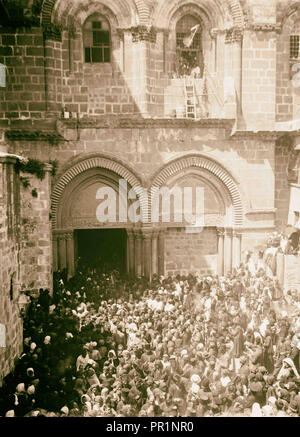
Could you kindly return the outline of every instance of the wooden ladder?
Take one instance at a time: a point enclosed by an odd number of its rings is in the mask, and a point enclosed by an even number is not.
[[[187,82],[185,78],[184,83],[185,102],[186,112],[186,118],[196,118],[196,104],[195,85],[193,80]]]

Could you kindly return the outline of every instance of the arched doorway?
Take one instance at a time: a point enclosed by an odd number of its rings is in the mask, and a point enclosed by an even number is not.
[[[152,182],[152,187],[191,187],[203,189],[203,217],[200,227],[191,228],[188,224],[184,225],[175,222],[163,226],[162,234],[165,258],[164,262],[165,272],[170,275],[193,273],[216,273],[223,275],[231,271],[241,263],[243,214],[244,209],[238,183],[222,165],[209,157],[200,155],[190,155],[172,161],[159,171]],[[197,203],[193,201],[193,207]],[[195,214],[194,208],[191,214]]]
[[[159,170],[147,187],[148,196],[139,197],[143,190],[143,185],[139,178],[128,168],[117,161],[102,157],[80,158],[69,167],[58,179],[52,194],[53,230],[53,270],[61,270],[67,268],[70,276],[74,274],[78,259],[83,257],[92,264],[106,255],[113,262],[115,255],[113,247],[120,256],[115,265],[133,275],[151,277],[155,274],[182,274],[209,271],[218,272],[221,276],[240,264],[243,217],[243,205],[238,183],[222,165],[209,157],[200,155],[189,155],[172,161]],[[150,194],[152,190],[161,187],[169,189],[177,187],[182,194],[186,188],[193,190],[197,188],[203,191],[203,211],[204,221],[201,230],[194,229],[187,220],[176,221],[174,211],[174,202],[170,201],[170,214],[173,218],[166,222],[162,218],[164,213],[159,205],[158,221],[152,220],[153,200]],[[108,215],[110,219],[115,212],[114,220],[100,221],[97,212],[99,204],[98,189],[110,189],[114,194],[115,207]],[[147,222],[135,222],[130,219],[129,211],[134,202]],[[128,200],[128,192],[134,188],[135,200]],[[120,191],[120,180],[125,181],[126,191]],[[125,218],[120,214],[125,210]]]
[[[134,251],[129,254],[129,241],[128,234],[134,234],[139,231],[139,226],[130,221],[127,212],[135,200],[128,200],[128,194],[131,189],[135,191],[138,204],[138,195],[141,185],[139,179],[127,168],[122,164],[104,157],[90,157],[80,158],[64,171],[57,181],[52,194],[53,256],[53,271],[68,269],[68,276],[73,275],[78,265],[86,264],[91,267],[99,267],[104,270],[116,268],[123,273],[139,271],[135,264]]]

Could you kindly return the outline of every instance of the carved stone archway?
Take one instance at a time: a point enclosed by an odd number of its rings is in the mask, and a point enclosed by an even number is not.
[[[122,179],[126,180],[129,187],[134,189],[138,198],[142,189],[142,183],[138,176],[135,175],[133,171],[119,161],[103,156],[85,156],[75,160],[58,178],[52,192],[52,218],[53,240],[53,271],[67,269],[70,277],[75,273],[75,252],[74,229],[83,229],[102,228],[101,224],[96,224],[97,219],[95,214],[94,222],[88,223],[79,223],[61,219],[64,214],[68,217],[72,202],[80,191],[84,192],[90,185],[100,181],[102,177],[105,182],[105,186],[118,188],[118,181]],[[127,230],[128,236],[128,271],[132,273],[144,274],[144,267],[141,262],[141,256],[136,256],[136,253],[140,253],[143,249],[138,226],[116,223],[116,225],[109,225],[108,228],[123,228]],[[149,205],[143,205],[141,200],[140,205],[141,211]]]
[[[206,172],[211,176],[211,181],[216,180],[215,186],[222,196],[230,198],[231,204],[231,211],[227,218],[224,216],[224,225],[217,227],[218,239],[218,264],[217,268],[219,276],[226,273],[239,265],[241,261],[242,232],[244,209],[239,187],[237,182],[229,172],[219,163],[207,157],[195,155],[182,157],[167,164],[155,175],[151,184],[152,190],[159,188],[167,184],[169,180],[176,175],[180,176],[187,169],[195,169],[195,171]],[[163,240],[161,244],[165,244]]]

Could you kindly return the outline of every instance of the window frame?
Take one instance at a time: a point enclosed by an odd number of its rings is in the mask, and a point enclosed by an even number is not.
[[[196,58],[194,64],[189,65],[188,68],[191,72],[194,68],[199,66],[201,70],[201,77],[203,77],[203,56],[204,56],[203,52],[202,35],[203,29],[201,21],[197,17],[192,14],[186,14],[179,19],[176,24],[175,29],[175,35],[176,53],[177,63],[181,63],[186,59],[187,63],[189,56]],[[193,40],[191,47],[184,47],[183,42],[182,44],[183,39],[190,35],[190,28],[186,28],[186,32],[182,32],[179,28],[181,20],[191,15],[195,21],[195,25],[200,23],[200,28],[196,34]],[[176,64],[176,69],[179,70],[179,75],[182,66]]]
[[[290,34],[289,41],[289,56],[290,62],[300,61],[300,33],[292,33],[294,34]],[[292,40],[293,38],[297,38],[298,40],[298,53],[297,57],[292,56],[293,49],[292,47],[294,44],[294,51],[295,49],[295,44]]]
[[[106,17],[99,14],[93,14],[87,18],[83,26],[83,55],[85,64],[94,64],[98,65],[105,64],[111,64],[112,54],[111,26],[109,21]],[[95,33],[101,34],[108,34],[108,43],[102,42],[104,43],[95,44]],[[86,39],[88,34],[90,34],[94,44],[90,45],[86,44]],[[109,30],[102,30],[102,22],[105,22],[108,26]],[[101,23],[99,29],[93,27],[95,23]],[[87,29],[86,25],[91,22],[91,29]],[[99,56],[99,61],[95,58]],[[89,56],[86,55],[89,53]]]

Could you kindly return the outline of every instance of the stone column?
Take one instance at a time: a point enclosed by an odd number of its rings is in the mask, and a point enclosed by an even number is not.
[[[135,249],[134,232],[131,230],[127,230],[127,238],[128,236],[127,242],[128,252],[127,250],[128,256],[128,272],[130,276],[134,276],[135,272]]]
[[[154,274],[158,274],[158,232],[154,231],[152,235],[152,277]]]
[[[75,250],[74,245],[74,233],[75,232],[71,231],[66,234],[66,247],[67,259],[67,263],[66,261],[68,272],[68,276],[69,278],[74,276],[75,272],[75,258],[74,254]]]
[[[138,276],[142,276],[143,272],[142,267],[143,267],[143,263],[142,244],[142,236],[140,231],[136,231],[135,234],[135,274]]]
[[[67,259],[66,240],[66,233],[64,232],[60,232],[58,236],[58,240],[59,262],[58,264],[59,268],[60,271],[65,270],[63,269],[67,268]]]
[[[143,262],[144,272],[144,276],[149,279],[151,279],[152,275],[152,262],[151,258],[152,246],[152,240],[151,242],[152,236],[152,230],[143,230],[143,235],[142,233],[143,239],[143,256],[144,264]]]
[[[224,228],[217,228],[218,240],[218,260],[217,271],[219,276],[223,276],[224,274],[224,232]]]
[[[238,268],[241,262],[241,241],[242,235],[239,231],[235,230],[234,232],[233,230],[233,268]]]
[[[53,272],[54,272],[58,271],[59,267],[59,256],[58,252],[59,238],[57,231],[53,231],[52,234],[52,246],[53,256],[52,254],[53,260]]]
[[[232,229],[229,228],[225,230],[224,250],[224,271],[225,275],[229,272],[233,271],[232,270]]]
[[[165,271],[164,261],[165,255],[165,230],[161,230],[159,233],[158,238],[158,274],[160,275],[164,275]]]

